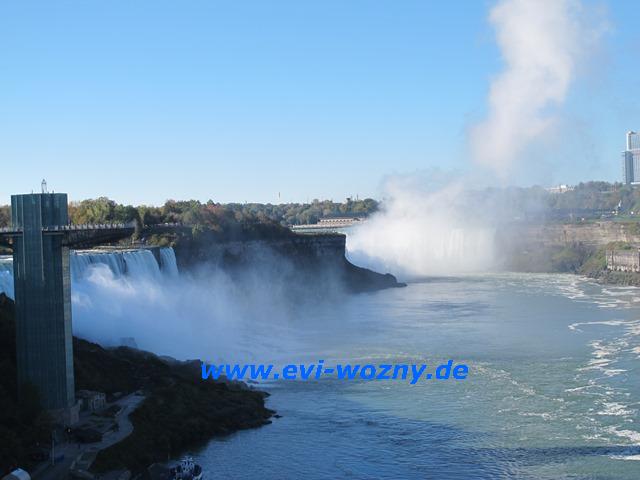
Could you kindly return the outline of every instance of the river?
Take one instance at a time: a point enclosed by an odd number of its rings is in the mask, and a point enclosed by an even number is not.
[[[471,366],[467,381],[434,381],[409,385],[403,381],[278,381],[263,386],[272,394],[267,404],[283,416],[266,427],[214,440],[195,457],[215,478],[398,479],[502,478],[545,479],[640,479],[640,438],[637,411],[640,404],[640,378],[637,365],[640,352],[640,289],[603,286],[572,275],[490,274],[452,278],[428,278],[403,288],[350,297],[336,307],[323,310],[313,321],[305,320],[304,341],[296,359],[310,361],[376,363],[440,363],[450,358]]]
[[[106,344],[120,342],[119,337],[133,337],[141,348],[185,358],[224,359],[228,361],[280,362],[371,363],[426,363],[432,367],[449,359],[470,365],[469,377],[462,381],[421,381],[412,386],[405,381],[340,381],[329,378],[316,381],[274,381],[259,386],[271,393],[267,404],[281,415],[270,425],[214,440],[193,454],[213,479],[311,479],[490,479],[499,478],[550,479],[640,479],[640,428],[637,411],[640,406],[640,288],[604,286],[573,275],[492,274],[427,278],[409,283],[408,287],[356,295],[338,295],[293,307],[276,294],[287,287],[273,282],[266,287],[263,278],[249,283],[250,288],[230,287],[231,279],[220,274],[210,283],[177,271],[172,249],[163,250],[162,270],[149,252],[81,253],[72,255],[74,332]],[[0,279],[6,291],[11,290],[11,261],[5,258],[0,263]]]

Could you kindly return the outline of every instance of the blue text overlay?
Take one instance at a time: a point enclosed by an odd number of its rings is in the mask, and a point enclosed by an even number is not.
[[[215,380],[224,377],[230,380],[317,380],[328,377],[343,380],[370,380],[374,381],[397,380],[406,380],[413,385],[419,381],[438,380],[465,380],[470,372],[466,364],[455,364],[451,359],[431,370],[424,364],[337,364],[333,367],[325,366],[324,360],[320,360],[315,364],[289,364],[279,368],[271,364],[201,364],[201,375],[203,380],[211,379]]]

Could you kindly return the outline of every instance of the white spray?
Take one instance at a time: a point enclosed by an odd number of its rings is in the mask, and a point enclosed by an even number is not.
[[[488,167],[505,179],[512,166],[530,143],[541,139],[552,129],[585,55],[593,49],[602,32],[602,27],[590,24],[588,12],[578,0],[502,0],[491,10],[489,18],[494,28],[505,65],[504,71],[494,79],[491,85],[488,102],[488,113],[486,119],[471,129],[470,142],[474,159],[480,164]]]
[[[493,242],[495,231],[473,214],[473,206],[467,204],[462,185],[456,182],[436,190],[424,190],[415,184],[420,181],[414,176],[390,178],[385,187],[388,197],[384,204],[384,211],[365,222],[347,237],[349,256],[355,263],[366,265],[377,270],[394,272],[405,279],[428,274],[445,274],[453,272],[469,272],[490,269],[494,260]]]
[[[532,142],[540,140],[550,129],[567,95],[585,51],[593,47],[603,29],[589,29],[586,13],[578,0],[501,0],[491,11],[489,17],[505,62],[505,69],[492,83],[489,95],[487,119],[471,128],[469,143],[475,162],[491,170],[491,175],[505,180],[519,156]],[[467,176],[445,186],[433,187],[418,176],[394,177],[384,184],[384,209],[348,236],[348,249],[351,259],[373,268],[383,268],[404,277],[484,271],[495,268],[497,258],[494,238],[504,217],[494,212],[495,198],[484,199],[465,195],[470,186],[479,186]]]

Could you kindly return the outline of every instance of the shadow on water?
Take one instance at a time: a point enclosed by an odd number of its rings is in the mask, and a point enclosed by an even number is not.
[[[639,447],[621,446],[590,446],[535,448],[509,448],[496,444],[497,439],[494,434],[468,430],[446,423],[446,412],[443,412],[443,422],[409,418],[401,412],[395,413],[369,406],[365,408],[359,397],[371,393],[351,390],[346,395],[337,393],[332,381],[271,384],[270,406],[283,416],[263,429],[238,433],[212,442],[197,456],[207,470],[216,471],[223,478],[257,478],[268,479],[295,478],[318,479],[426,479],[554,479],[561,478],[603,480],[616,477],[589,475],[562,475],[562,464],[581,463],[588,457],[596,457],[625,456],[640,454]],[[540,474],[541,469],[554,474]]]
[[[489,449],[494,457],[507,459],[511,461],[516,461],[522,465],[536,465],[542,463],[562,463],[580,457],[596,456],[601,457],[626,457],[640,455],[640,446],[632,445],[607,445],[605,446],[573,446],[538,448],[516,448],[497,450]]]
[[[473,282],[474,283],[480,283],[484,281],[483,279],[478,277],[456,276],[421,276],[419,277],[412,277],[406,278],[403,280],[410,284],[442,283],[452,283],[452,284]]]
[[[466,316],[475,316],[484,314],[490,310],[490,306],[488,303],[476,301],[457,302],[441,301],[430,301],[425,303],[425,305],[431,314],[442,312],[450,316],[455,316],[456,319]]]

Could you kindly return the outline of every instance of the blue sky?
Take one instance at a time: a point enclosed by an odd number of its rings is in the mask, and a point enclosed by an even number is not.
[[[370,1],[324,0],[320,2],[280,1],[75,1],[37,2],[26,0],[0,3],[0,203],[8,203],[10,194],[36,190],[43,176],[56,191],[67,191],[72,199],[108,196],[121,202],[159,204],[168,198],[228,201],[278,202],[310,199],[381,196],[380,185],[384,176],[433,169],[463,173],[471,169],[466,139],[469,126],[485,114],[488,86],[503,65],[487,15],[494,2]],[[543,152],[545,168],[513,180],[519,183],[572,183],[591,179],[618,180],[621,174],[619,156],[627,129],[640,129],[640,31],[637,25],[640,7],[635,1],[598,3],[611,25],[595,63],[572,88],[563,116],[572,127],[561,153]]]

